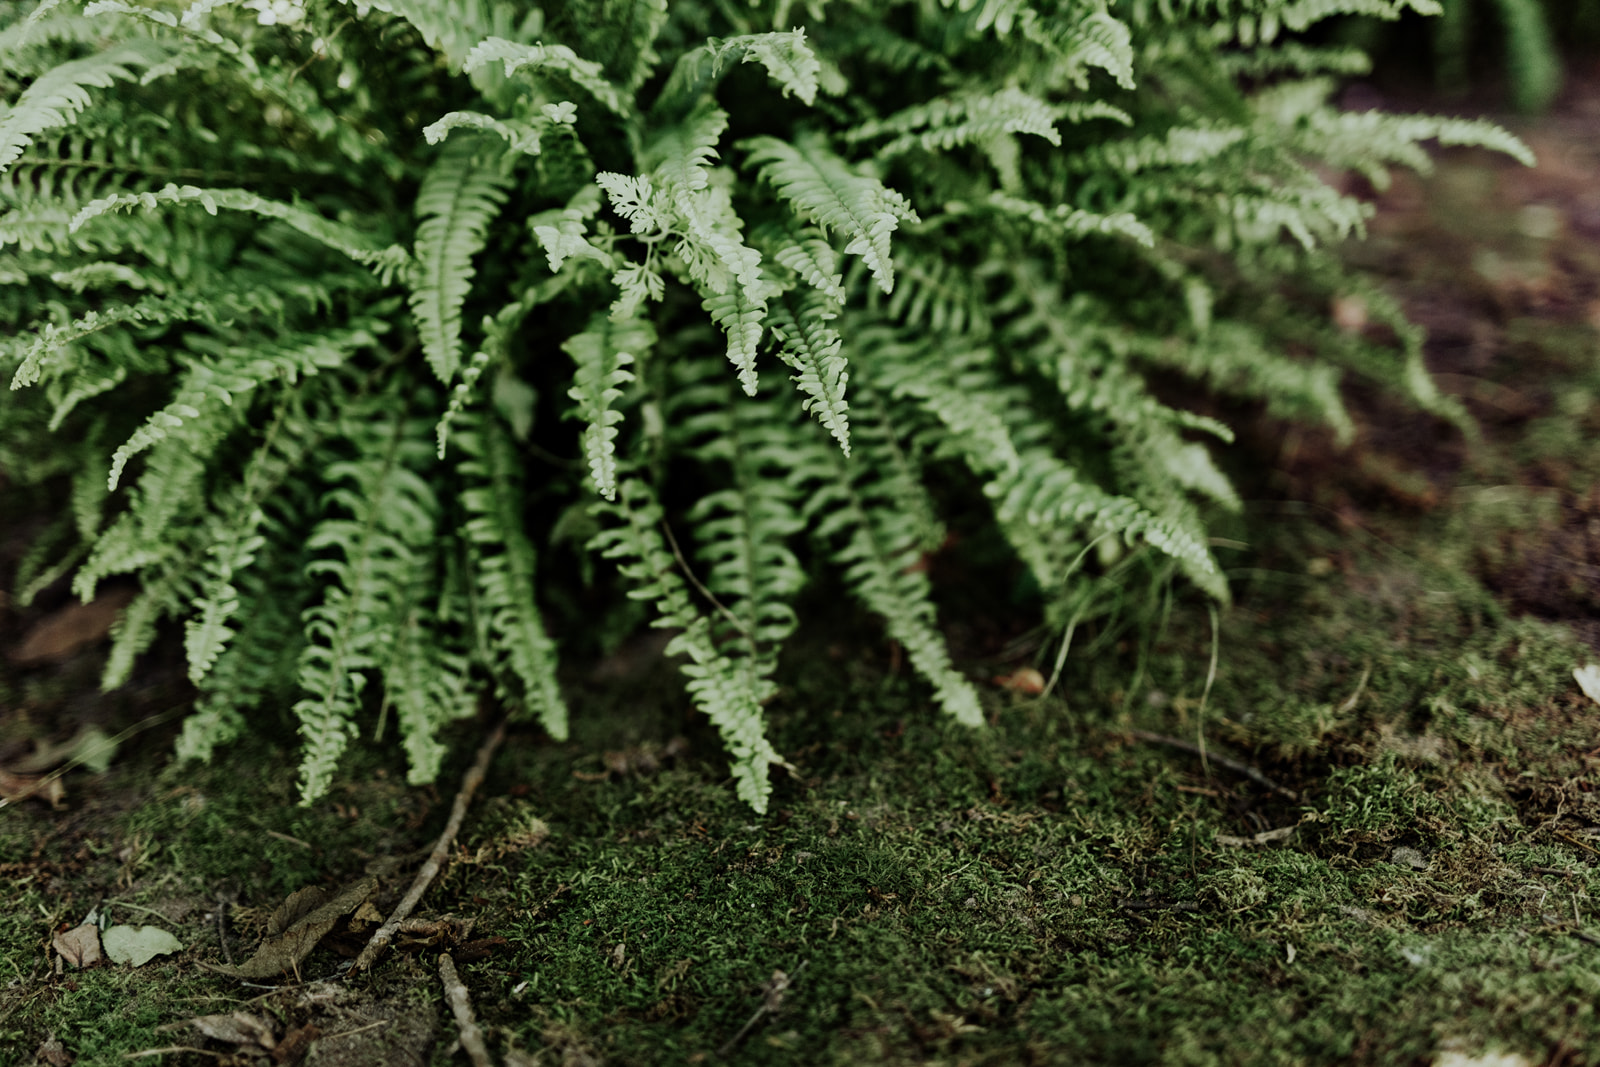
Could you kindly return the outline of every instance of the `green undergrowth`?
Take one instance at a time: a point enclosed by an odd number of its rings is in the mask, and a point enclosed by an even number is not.
[[[662,662],[621,682],[574,684],[573,700],[587,705],[566,745],[515,735],[497,760],[447,873],[422,910],[474,920],[472,937],[505,937],[499,951],[462,969],[493,1047],[546,1063],[711,1063],[757,1009],[776,969],[793,980],[779,1007],[727,1051],[726,1063],[1427,1063],[1446,1049],[1593,1064],[1600,960],[1592,898],[1599,889],[1583,756],[1600,744],[1600,723],[1569,674],[1584,652],[1562,629],[1506,617],[1463,579],[1375,542],[1325,564],[1332,538],[1305,524],[1258,556],[1299,560],[1240,580],[1238,606],[1219,620],[1217,676],[1205,694],[1212,636],[1204,610],[1175,608],[1163,628],[1066,669],[1060,691],[1041,701],[990,689],[987,730],[968,731],[934,715],[919,684],[837,630],[796,651],[770,712],[775,741],[795,770],[776,779],[771,814],[756,818],[727,787],[714,732],[685,708]],[[31,1049],[53,1032],[87,1065],[178,1043],[157,1027],[261,995],[196,966],[219,958],[213,917],[218,894],[235,895],[234,930],[243,931],[296,887],[354,879],[373,857],[407,851],[439,831],[450,794],[403,787],[403,770],[360,755],[343,788],[307,810],[293,806],[288,755],[252,741],[213,768],[121,769],[79,784],[81,809],[64,816],[11,808],[0,825],[0,863],[27,876],[0,921],[0,951],[18,981],[0,994],[0,1046]],[[191,948],[140,970],[104,969],[46,981],[44,943],[58,922],[77,922],[97,900],[119,921],[161,923]],[[432,958],[393,957],[357,992],[433,989]],[[1263,788],[1209,758],[1220,754],[1255,767],[1296,799]],[[1206,741],[1208,761],[1130,730]],[[340,960],[324,948],[306,962],[305,979],[333,976]],[[209,1063],[204,1055],[168,1054],[158,1063]],[[439,1039],[431,1062],[452,1062]]]

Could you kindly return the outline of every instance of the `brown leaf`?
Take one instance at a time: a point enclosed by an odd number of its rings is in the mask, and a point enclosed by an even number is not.
[[[59,776],[21,775],[0,768],[0,799],[7,803],[13,803],[32,797],[48,802],[54,810],[63,807],[65,789]]]
[[[33,626],[21,644],[8,652],[8,658],[19,667],[63,661],[83,647],[103,640],[122,611],[137,593],[134,589],[124,587],[109,591],[87,604],[77,603],[71,604],[47,616]]]
[[[268,921],[265,931],[265,938],[270,939],[276,937],[327,902],[328,894],[323,888],[315,886],[303,888],[292,893],[278,907]]]
[[[1033,695],[1042,694],[1046,684],[1044,677],[1037,669],[1030,667],[1023,667],[1009,675],[997,676],[992,679],[995,684],[1013,691]]]
[[[280,918],[293,914],[304,915],[279,932],[269,934],[251,958],[238,966],[201,964],[214,972],[241,978],[267,978],[298,970],[299,965],[342,918],[355,910],[372,896],[378,884],[376,878],[368,877],[351,884],[337,896],[307,913],[303,909],[312,898],[302,889],[285,901],[269,924],[269,932],[275,928]]]
[[[464,942],[457,946],[453,954],[458,964],[465,964],[479,961],[509,946],[508,938],[498,936]]]
[[[98,929],[94,923],[84,923],[67,931],[56,934],[52,940],[52,949],[69,965],[76,968],[86,968],[101,962],[102,952]]]
[[[229,1044],[253,1047],[268,1051],[275,1049],[277,1042],[273,1028],[269,1022],[261,1017],[240,1011],[227,1014],[210,1015],[192,1018],[188,1021],[207,1037]]]
[[[273,1060],[279,1064],[295,1063],[306,1053],[312,1041],[321,1036],[319,1028],[314,1024],[308,1024],[288,1032],[272,1053]]]
[[[35,1056],[37,1061],[50,1067],[70,1067],[74,1062],[74,1057],[65,1047],[62,1042],[52,1034],[36,1049]]]

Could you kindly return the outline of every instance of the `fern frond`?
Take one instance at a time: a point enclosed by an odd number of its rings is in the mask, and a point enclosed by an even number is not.
[[[1088,68],[1099,68],[1110,74],[1122,89],[1134,89],[1132,39],[1127,25],[1102,9],[1085,14],[1069,8],[1065,13],[1046,18],[1030,10],[1021,18],[1021,29],[1027,39],[1042,47],[1053,61],[1059,74],[1080,89],[1088,85]]]
[[[134,67],[147,67],[164,59],[171,53],[168,45],[152,39],[135,39],[126,41],[106,51],[63,63],[37,78],[7,110],[0,113],[0,171],[4,171],[20,157],[35,135],[49,129],[72,125],[82,110],[90,106],[92,98],[86,88],[107,88],[119,80],[132,80]]]
[[[709,183],[709,168],[718,155],[716,146],[728,124],[728,112],[708,102],[698,107],[685,118],[656,131],[648,138],[640,160],[641,166],[652,170],[653,179],[675,203],[681,213],[688,214],[692,204],[692,195],[706,189]]]
[[[769,307],[771,329],[780,342],[779,355],[796,373],[792,379],[804,395],[802,410],[811,412],[836,440],[845,456],[850,454],[848,411],[845,394],[849,378],[846,358],[841,354],[842,338],[829,323],[838,316],[837,304],[813,290],[792,301],[789,293],[774,300]]]
[[[809,495],[804,516],[814,524],[814,537],[837,545],[829,554],[842,568],[853,593],[872,611],[883,618],[889,636],[901,644],[915,669],[933,686],[940,709],[965,726],[980,726],[983,722],[981,704],[970,682],[953,667],[943,639],[934,625],[936,614],[926,573],[918,564],[922,550],[914,517],[892,507],[897,494],[892,483],[894,465],[884,453],[889,448],[884,426],[862,417],[863,409],[858,401],[853,438],[858,453],[848,462],[836,449],[814,450],[796,464],[796,479]]]
[[[886,118],[867,122],[846,133],[845,140],[857,142],[887,135],[898,135],[877,150],[881,158],[891,158],[917,147],[927,151],[946,151],[958,145],[974,143],[1001,133],[1029,133],[1041,137],[1058,148],[1062,141],[1054,126],[1055,112],[1046,102],[1022,90],[1012,87],[993,93],[966,93],[943,97],[907,108]]]
[[[600,533],[590,544],[604,556],[618,561],[619,570],[634,585],[628,596],[653,602],[659,615],[651,625],[680,631],[667,648],[668,654],[688,657],[681,669],[689,679],[687,687],[694,702],[718,730],[731,755],[737,795],[759,813],[766,811],[771,790],[768,774],[769,764],[782,761],[766,737],[762,703],[770,694],[770,684],[753,673],[750,659],[733,659],[719,651],[712,635],[712,623],[694,604],[659,531],[663,514],[650,489],[635,477],[621,482],[619,503],[600,505],[600,514],[612,516],[619,524]]]
[[[615,440],[618,435],[617,425],[623,417],[613,404],[624,395],[619,387],[635,379],[627,367],[643,356],[655,340],[655,332],[645,320],[612,321],[608,316],[598,315],[590,321],[587,330],[568,339],[561,347],[573,358],[575,366],[573,386],[568,395],[578,403],[572,413],[586,423],[582,438],[582,451],[597,491],[608,500],[615,499],[617,470]]]
[[[556,678],[557,653],[545,629],[534,593],[538,587],[535,549],[525,533],[521,513],[522,490],[516,454],[506,433],[492,417],[476,417],[462,434],[460,469],[468,484],[460,499],[469,518],[462,529],[478,594],[477,610],[482,620],[498,695],[537,715],[546,732],[557,741],[568,737],[568,712]]]
[[[766,301],[750,301],[747,291],[741,287],[735,286],[720,294],[713,292],[703,298],[702,306],[711,318],[724,332],[727,338],[727,358],[737,370],[741,384],[747,395],[754,395],[757,384],[756,360],[767,310]]]
[[[361,413],[351,412],[344,433],[359,446],[357,459],[330,464],[325,478],[335,487],[326,494],[325,505],[346,515],[321,519],[306,542],[310,551],[327,554],[307,566],[307,576],[326,580],[323,602],[307,610],[304,620],[307,641],[299,660],[299,684],[306,694],[294,707],[304,745],[300,775],[302,804],[309,804],[326,792],[338,760],[355,730],[354,721],[368,672],[382,668],[387,657],[385,645],[393,640],[390,626],[419,568],[431,565],[426,549],[434,538],[438,507],[432,488],[413,468],[430,460],[433,451],[427,424],[401,415],[387,424],[367,422],[384,409],[376,403]]]
[[[474,275],[472,259],[486,244],[488,228],[508,196],[509,177],[495,164],[478,160],[479,145],[471,139],[452,139],[425,177],[415,203],[419,221],[410,307],[416,319],[424,353],[437,379],[448,386],[459,368],[461,347],[461,311]]]
[[[495,63],[502,64],[505,78],[510,78],[523,67],[538,72],[547,71],[560,74],[585,91],[615,115],[626,119],[631,112],[631,105],[606,76],[600,64],[581,58],[565,45],[522,44],[491,35],[473,47],[465,58],[463,68],[468,74]]]
[[[790,229],[764,231],[761,236],[775,261],[793,271],[810,286],[842,306],[846,297],[842,274],[839,270],[838,255],[820,231],[807,227]]]
[[[785,97],[793,93],[809,106],[813,105],[819,85],[820,63],[806,42],[804,30],[743,35],[724,39],[713,38],[681,55],[651,111],[658,115],[671,115],[695,108],[729,69],[739,63],[756,62],[762,65]]]
[[[139,207],[153,211],[159,204],[198,204],[213,216],[219,208],[244,211],[283,222],[303,234],[380,273],[386,283],[393,273],[409,265],[411,259],[398,245],[381,248],[373,239],[349,226],[334,222],[302,208],[266,199],[244,189],[207,189],[171,184],[153,192],[115,194],[88,203],[71,218],[70,229],[75,233],[93,219],[108,213]]]
[[[889,237],[901,221],[921,222],[905,199],[882,185],[877,179],[858,174],[829,150],[821,137],[806,137],[795,145],[769,137],[757,137],[740,144],[748,153],[748,165],[761,168],[761,176],[773,185],[778,194],[793,205],[802,218],[818,225],[823,231],[842,230],[852,239],[844,254],[861,254],[884,293],[893,292],[894,279]]]
[[[567,259],[572,257],[589,258],[606,265],[611,263],[610,253],[590,243],[586,236],[586,224],[600,208],[599,188],[594,185],[585,185],[572,197],[564,208],[539,213],[530,217],[527,226],[545,251],[551,272],[559,272]]]
[[[541,132],[537,126],[516,120],[502,120],[483,113],[471,111],[451,111],[422,130],[424,138],[432,145],[448,137],[451,131],[462,128],[493,133],[505,140],[512,151],[535,156],[541,151]]]

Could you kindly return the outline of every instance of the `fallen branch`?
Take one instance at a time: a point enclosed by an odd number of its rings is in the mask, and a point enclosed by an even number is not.
[[[439,962],[440,973],[448,1002],[457,1022],[460,1044],[474,1067],[493,1067],[493,1062],[485,1044],[482,1032],[476,1020],[468,991],[459,976],[451,955],[446,952],[441,954]]]
[[[506,720],[502,719],[481,746],[473,764],[465,775],[446,826],[407,892],[388,919],[377,929],[350,969],[350,974],[359,973],[370,968],[415,907],[430,884],[443,868],[463,821],[472,797],[484,779],[493,754],[504,739],[507,727]]]
[[[1136,739],[1162,744],[1194,754],[1246,778],[1269,790],[1295,801],[1300,799],[1298,794],[1280,785],[1253,767],[1207,750],[1203,753],[1198,745],[1180,739],[1133,729],[1123,731]]]

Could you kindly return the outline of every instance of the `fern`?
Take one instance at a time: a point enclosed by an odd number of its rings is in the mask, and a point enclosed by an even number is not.
[[[425,356],[438,379],[447,385],[455,376],[460,360],[460,308],[467,295],[473,273],[470,259],[482,248],[489,224],[505,199],[506,176],[476,161],[476,145],[470,140],[453,140],[427,175],[418,194],[417,265],[410,306],[418,324]]]
[[[1358,378],[1471,432],[1465,413],[1426,376],[1421,334],[1374,285],[1346,272],[1327,249],[1362,232],[1368,209],[1324,181],[1328,167],[1384,181],[1392,167],[1426,168],[1434,145],[1477,144],[1529,161],[1521,141],[1481,121],[1338,111],[1332,77],[1365,69],[1360,53],[1292,37],[1328,15],[1396,16],[1429,0],[961,0],[888,4],[607,3],[534,7],[509,0],[348,0],[271,12],[221,2],[56,4],[0,6],[0,369],[15,391],[0,409],[0,462],[11,486],[68,502],[18,570],[19,603],[60,578],[86,598],[110,575],[132,575],[142,590],[118,626],[102,682],[119,686],[166,624],[181,625],[197,701],[178,752],[199,759],[245,729],[299,729],[302,801],[327,791],[350,740],[397,727],[415,783],[436,775],[456,724],[489,697],[562,739],[571,726],[557,664],[595,630],[587,611],[620,586],[674,631],[691,698],[724,738],[740,798],[763,810],[774,793],[765,717],[804,582],[830,566],[900,645],[944,713],[975,727],[983,704],[942,640],[926,558],[947,542],[947,522],[1011,550],[1048,626],[1090,625],[1176,576],[1217,601],[1229,595],[1207,547],[1209,523],[1239,503],[1214,456],[1232,437],[1218,419],[1186,408],[1184,386],[1232,395],[1351,436],[1340,388]],[[1325,321],[1331,296],[1359,292],[1393,339],[1346,336]],[[590,553],[562,554],[599,525]]]
[[[904,197],[883,186],[879,180],[854,172],[817,137],[804,138],[797,146],[767,136],[743,142],[750,166],[761,167],[761,176],[792,204],[803,219],[819,226],[824,231],[841,230],[852,239],[843,252],[862,256],[883,293],[893,292],[894,280],[889,236],[902,221],[921,221]]]
[[[71,125],[81,111],[91,105],[92,99],[86,88],[108,88],[117,81],[132,80],[134,67],[149,67],[170,55],[168,46],[151,39],[134,39],[122,43],[107,51],[63,63],[34,81],[0,118],[0,171],[12,165],[37,133]]]
[[[693,602],[658,529],[664,513],[646,485],[635,478],[623,481],[619,503],[600,508],[614,517],[618,524],[598,535],[590,545],[608,558],[619,560],[619,570],[636,585],[629,596],[653,602],[659,614],[652,625],[680,630],[666,651],[688,657],[681,668],[689,679],[688,689],[698,708],[708,716],[732,754],[737,795],[758,812],[765,812],[771,789],[767,767],[780,759],[766,738],[762,702],[771,694],[748,658],[733,659],[719,651],[713,637],[711,620]]]
[[[491,420],[481,419],[466,436],[461,446],[466,457],[460,466],[469,487],[462,494],[462,506],[471,517],[463,527],[471,573],[477,577],[477,608],[489,647],[489,665],[497,678],[497,693],[537,715],[548,734],[563,741],[568,733],[567,708],[557,683],[555,643],[547,635],[533,594],[538,585],[534,549],[522,527],[515,452],[504,430]]]
[[[573,388],[568,393],[578,405],[574,412],[586,425],[582,438],[583,454],[596,489],[608,500],[615,499],[617,479],[616,447],[617,425],[624,418],[614,404],[624,394],[618,387],[634,380],[634,374],[627,369],[655,342],[654,334],[648,323],[638,320],[615,323],[608,317],[596,316],[587,331],[569,338],[563,346],[576,365]]]

